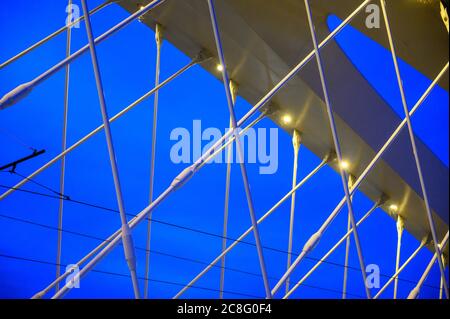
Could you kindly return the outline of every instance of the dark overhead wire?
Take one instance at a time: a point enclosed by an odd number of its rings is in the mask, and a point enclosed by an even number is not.
[[[27,149],[34,151],[36,151],[36,149],[32,147],[28,144],[26,143],[20,138],[16,135],[9,131],[8,131],[4,128],[0,128],[0,133],[1,133],[6,136],[10,138],[9,139],[15,142],[16,144],[21,146]]]
[[[4,254],[0,254],[0,257],[10,259],[21,261],[36,263],[48,265],[57,266],[58,264],[54,262],[45,261],[41,260],[24,257],[14,256]],[[92,272],[103,274],[116,276],[121,277],[130,277],[130,274],[124,274],[116,272],[93,269]],[[171,281],[154,279],[155,278],[149,278],[148,280],[153,282],[184,287],[186,285],[184,284]],[[259,299],[263,299],[263,297],[250,294],[243,293],[231,291],[225,291],[226,293],[246,297],[256,298]],[[215,292],[219,292],[219,290],[213,288],[198,286],[191,286],[190,288]],[[145,280],[142,276],[137,278],[141,280]],[[62,267],[68,266],[63,264],[58,265]]]
[[[58,196],[58,198],[66,199],[70,200],[70,197],[63,194],[45,185],[27,177],[27,176],[21,174],[16,171],[18,170],[13,170],[8,173],[14,174],[36,185],[40,187],[49,191]]]
[[[147,251],[155,254],[173,258],[191,262],[206,265],[208,265],[208,263],[197,259],[193,259],[159,251],[154,249],[148,250],[144,248],[136,246],[136,250]],[[51,230],[58,231],[59,229],[56,227],[44,224],[38,223],[33,221],[2,214],[0,212],[0,217],[11,220],[32,225]],[[107,239],[84,233],[63,229],[61,231],[65,233],[86,238],[96,240],[102,242]],[[228,270],[245,274],[259,277],[260,275],[256,273],[241,270],[229,267],[224,268]],[[218,268],[223,268],[216,265],[214,266]]]
[[[222,239],[224,238],[231,241],[236,241],[236,239],[229,237],[227,237],[209,232],[167,222],[152,218],[152,222],[163,225],[208,236]],[[110,212],[118,213],[118,210],[82,201],[74,200],[67,196],[62,199],[63,199],[69,202]],[[342,264],[308,256],[307,259],[317,262],[321,261],[323,263],[338,267],[350,269],[350,270],[360,272],[361,268],[350,266],[346,266]],[[29,193],[34,195],[56,199],[61,199],[61,197],[60,196],[45,194],[29,190],[16,188],[3,185],[0,184],[0,188],[12,189],[26,193]],[[17,218],[0,214],[3,217],[36,225],[57,230],[57,228],[50,226],[37,223],[27,220],[21,220]],[[94,239],[104,241],[103,239],[93,236],[66,230],[61,231]],[[287,251],[271,247],[264,246],[262,248],[287,255]],[[260,276],[262,275],[231,268],[224,268],[236,272],[246,273],[249,275]],[[166,255],[174,258],[188,260],[188,258],[172,255],[161,252],[156,253],[153,249],[154,254]],[[416,284],[417,282],[408,279],[398,278],[398,280],[407,283]],[[245,244],[251,246],[256,246],[253,243],[245,241],[239,241],[239,243]],[[424,286],[438,290],[441,288],[428,284],[424,284]],[[210,264],[205,262],[192,259],[188,261],[200,263],[207,265]],[[392,279],[392,276],[380,273],[380,276],[388,279]],[[320,289],[320,287],[310,286],[312,288]],[[136,217],[131,214],[126,214],[130,217]],[[292,253],[293,256],[298,256],[298,253]],[[221,268],[221,266],[215,265],[213,266],[217,268]],[[143,247],[138,249],[146,251]],[[304,283],[302,286],[308,287]],[[269,279],[274,279],[273,277]]]

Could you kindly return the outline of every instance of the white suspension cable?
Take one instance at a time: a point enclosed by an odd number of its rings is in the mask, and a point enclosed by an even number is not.
[[[230,134],[227,134],[217,141],[207,152],[190,167],[185,170],[175,178],[170,187],[165,190],[152,205],[149,206],[139,213],[134,221],[129,223],[131,227],[135,227],[149,214],[151,214],[156,206],[167,198],[174,190],[179,188],[187,182],[198,170],[204,162],[223,141],[230,137]],[[313,57],[314,52],[312,52],[306,57],[292,70],[243,117],[239,122],[239,126],[241,125],[257,111],[267,104],[274,95]],[[352,194],[360,185],[364,179],[370,172],[389,146],[390,146],[402,130],[407,123],[403,120],[363,172],[355,183],[355,187],[351,191]],[[80,277],[85,275],[113,249],[120,241],[121,230],[118,230],[118,235],[79,272]],[[361,11],[370,0],[367,0],[362,4],[329,35],[322,42],[320,46],[321,48],[329,41],[335,37],[352,19],[355,15]],[[415,113],[448,69],[448,62],[441,72],[420,98],[410,113],[411,117]],[[320,233],[324,231],[340,209],[345,203],[345,197],[338,205],[336,212],[330,215],[329,219],[314,236],[316,240],[311,239],[311,243],[317,242],[320,237]],[[65,294],[71,288],[66,286],[53,297],[58,298]],[[306,254],[302,254],[299,259],[303,259]]]
[[[104,129],[104,125],[102,124],[69,147],[63,152],[54,157],[54,158],[36,170],[28,176],[6,191],[0,195],[0,200],[4,199],[20,188],[29,181],[35,177],[60,160],[61,158],[74,150],[90,139],[92,137]],[[195,65],[203,62],[210,59],[206,57],[201,52],[197,57],[185,66],[171,76],[159,85],[148,92],[132,103],[114,116],[110,118],[109,122],[112,123],[127,113],[142,102],[151,96],[160,89],[168,84]]]

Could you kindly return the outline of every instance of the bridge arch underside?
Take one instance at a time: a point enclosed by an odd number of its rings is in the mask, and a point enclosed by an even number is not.
[[[217,12],[227,66],[231,79],[239,84],[239,95],[253,105],[282,79],[288,72],[313,50],[303,1],[279,0],[216,1]],[[355,67],[333,39],[321,51],[343,155],[352,162],[350,173],[358,178],[402,120]],[[430,233],[430,229],[407,128],[403,130],[364,180],[359,189],[373,201],[377,201],[384,194],[390,199],[381,208],[394,218],[390,212],[390,203],[397,202],[405,220],[405,228],[420,241]],[[431,80],[435,78],[448,61],[448,35],[439,13],[439,0],[426,3],[402,0],[389,3],[391,26],[399,57],[411,65]],[[302,144],[322,158],[334,148],[318,71],[315,59],[311,59],[304,67],[272,100],[270,105],[280,111],[293,115],[294,123],[288,127],[282,122],[279,111],[269,116],[276,124],[291,133],[296,129],[302,133]],[[201,0],[171,0],[145,15],[140,21],[154,29],[157,23],[164,27],[164,37],[187,55],[194,58],[202,48],[211,53],[214,59],[201,65],[219,79],[221,74],[216,70],[217,58],[207,3]],[[441,240],[448,230],[449,194],[449,169],[420,139],[416,138],[424,176],[438,236]],[[361,4],[361,0],[352,0],[341,2],[319,0],[310,2],[319,43],[330,34],[326,20],[331,13],[344,19]],[[351,25],[389,50],[385,27],[382,22],[380,28],[369,29],[365,27],[366,14],[364,10],[352,20]],[[118,3],[132,14],[146,1],[126,0]],[[437,84],[448,92],[448,73]],[[433,244],[429,241],[428,248],[434,252]],[[409,23],[409,16],[414,16],[414,23]],[[339,170],[335,162],[332,168]],[[448,247],[444,253],[448,257]]]

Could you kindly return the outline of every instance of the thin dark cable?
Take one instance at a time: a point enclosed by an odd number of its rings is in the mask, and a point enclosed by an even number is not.
[[[159,220],[152,218],[151,221],[159,224],[205,235],[222,239],[226,239],[230,241],[236,241],[236,238],[227,237],[209,232],[175,224]],[[307,255],[305,258],[316,262],[321,262],[325,264],[348,269],[360,273],[361,269],[357,267],[346,265],[348,266],[339,263],[312,257]],[[119,213],[119,211],[114,209],[82,201],[74,200],[67,196],[64,200],[89,207],[96,208],[105,211]],[[58,196],[50,195],[28,190],[11,187],[0,184],[0,187],[7,189],[11,189],[40,196],[56,199],[62,199]],[[271,247],[263,246],[264,249],[284,254],[288,254],[286,250]],[[399,281],[415,284],[418,282],[407,279],[398,278]],[[256,246],[253,243],[245,241],[239,241],[239,243],[251,246]],[[393,277],[389,275],[380,273],[380,276],[389,279]],[[435,289],[440,289],[440,288],[432,285],[424,284],[424,286]],[[135,215],[127,213],[127,217],[135,217]],[[294,257],[298,256],[298,253],[291,253]],[[254,274],[259,276],[258,274]]]
[[[209,263],[195,259],[188,258],[175,255],[155,250],[149,250],[136,246],[136,250],[147,251],[160,255],[194,263],[206,265],[209,265]],[[1,217],[19,222],[25,223],[44,228],[57,231],[59,228],[27,220],[2,214],[0,214],[0,218]],[[106,239],[83,233],[62,229],[61,231],[69,234],[99,241],[106,241]],[[225,269],[231,271],[257,277],[262,277],[261,274],[246,271],[226,266],[224,268],[220,265],[214,265],[215,268]],[[342,291],[305,284],[300,285],[306,287],[322,290],[332,291],[338,294],[342,294]],[[274,280],[279,280],[273,276],[269,276],[269,279]],[[359,295],[353,294],[354,297],[364,298],[363,296]]]
[[[152,218],[151,220],[156,223],[180,229],[197,233],[205,235],[222,239],[226,239],[230,241],[236,241],[237,239],[220,235],[205,231],[192,228],[171,223],[159,220]],[[113,209],[106,207],[82,201],[74,200],[66,197],[65,201],[71,202],[89,207],[95,208],[110,212],[118,213],[118,210]],[[28,190],[5,186],[6,185],[0,185],[0,187],[8,189],[12,189],[23,192],[29,193],[35,195],[47,197],[55,199],[61,199],[61,197],[59,196],[50,195]],[[276,252],[286,254],[287,251],[271,247],[264,246],[264,249],[270,250]],[[334,263],[329,261],[322,260],[322,262],[331,264],[332,265],[344,267],[344,265],[338,263]],[[245,244],[251,246],[255,246],[255,244],[245,241],[239,241],[239,243]],[[309,256],[305,258],[315,261],[321,261],[320,259],[314,258]],[[359,271],[361,270],[355,267],[347,266],[348,268],[354,270]],[[127,216],[132,218],[136,216],[135,215],[127,213]],[[292,253],[293,256],[299,256],[295,253]]]
[[[0,254],[0,257],[10,259],[23,261],[36,263],[48,265],[57,266],[58,264],[54,262],[51,262],[23,257]],[[112,275],[122,277],[130,277],[130,274],[124,274],[115,272],[93,269],[92,272],[109,275]],[[149,278],[148,280],[153,282],[167,284],[184,287],[186,285],[179,283],[165,280],[161,280]],[[263,299],[263,297],[250,294],[241,293],[232,291],[226,291],[226,293],[246,297],[256,298],[259,299]],[[190,288],[216,292],[220,291],[217,289],[207,287],[195,286],[190,286]],[[141,280],[145,280],[142,276],[137,278]],[[58,265],[62,267],[68,266],[63,264]]]
[[[182,260],[200,264],[207,265],[209,263],[200,260],[183,257],[156,250],[148,250],[144,248],[136,246],[137,250],[154,253],[160,255]],[[1,214],[0,213],[0,217],[7,219],[13,220],[19,222],[28,224],[51,230],[58,231],[58,227],[55,227],[15,217],[7,215]],[[69,234],[86,238],[96,240],[102,242],[107,241],[106,239],[92,235],[65,229],[61,229],[61,231]],[[245,274],[259,277],[260,275],[256,273],[241,270],[229,267],[224,267],[228,270]],[[214,267],[223,268],[218,266]]]

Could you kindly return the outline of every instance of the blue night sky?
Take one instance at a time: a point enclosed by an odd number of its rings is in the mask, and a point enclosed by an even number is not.
[[[207,165],[189,183],[156,209],[153,215],[150,298],[171,298],[221,252],[226,164]],[[58,210],[58,199],[17,191],[0,203],[0,298],[28,298],[51,282],[55,275]],[[228,125],[229,116],[222,84],[198,65],[161,90],[160,98],[155,185],[155,193],[160,194],[186,165],[172,163],[169,154],[174,143],[169,137],[173,128],[182,127],[192,130],[193,120],[201,119],[203,128],[216,127],[224,131]],[[27,147],[46,150],[46,154],[18,166],[17,172],[26,176],[60,153],[63,112],[64,72],[59,72],[37,88],[24,100],[0,113],[0,165],[28,155],[31,151]],[[139,22],[134,22],[97,47],[109,115],[113,115],[154,87],[155,51],[154,32]],[[152,115],[153,99],[149,98],[112,125],[112,129],[127,214],[136,214],[148,205]],[[0,1],[0,61],[4,61],[64,25],[66,1],[41,0]],[[72,199],[115,209],[117,205],[104,134],[103,131],[66,157],[66,194]],[[62,264],[73,264],[120,227],[119,214],[70,202],[65,202]],[[317,230],[343,196],[340,177],[326,166],[297,193],[294,252],[299,252],[308,238]],[[403,117],[389,52],[347,27],[337,40],[358,68],[384,99]],[[71,65],[68,140],[69,146],[102,123],[90,56],[85,54]],[[120,245],[81,281],[81,288],[69,292],[67,298],[132,298],[133,292],[122,250]],[[257,216],[261,216],[290,190],[293,155],[290,136],[284,131],[279,130],[279,169],[275,175],[259,175],[259,164],[247,165]],[[392,275],[395,269],[396,225],[384,212],[378,210],[359,228],[366,264],[379,264],[382,275]],[[240,243],[228,256],[225,287],[225,298],[265,297],[255,246]],[[448,167],[448,93],[437,87],[413,120],[417,134]],[[65,33],[20,60],[0,71],[0,95],[33,78],[63,59],[65,55]],[[285,271],[290,201],[286,201],[260,228],[272,288]],[[299,298],[341,298],[345,245],[342,245],[292,297]],[[233,164],[229,228],[229,238],[237,238],[251,225],[238,164]],[[345,208],[328,230],[320,244],[300,266],[291,278],[293,284],[346,233],[347,213]],[[399,296],[405,299],[433,255],[424,249],[400,276]],[[183,296],[187,298],[218,298],[220,268],[214,268]],[[161,79],[165,79],[189,62],[189,58],[168,42],[163,42]],[[408,98],[413,104],[431,81],[405,63],[401,63]],[[99,35],[129,15],[119,6],[111,5],[92,18],[94,33]],[[349,275],[349,298],[364,298],[364,289],[353,239]],[[322,161],[305,148],[300,148],[298,181],[306,175]],[[34,180],[52,189],[59,189],[59,162]],[[420,296],[437,298],[439,282],[438,267],[434,267]],[[360,192],[354,197],[356,218],[360,219],[373,204]],[[83,22],[72,34],[72,52],[88,43]],[[403,262],[420,243],[405,231],[402,255]],[[3,172],[0,176],[1,192],[21,180],[19,176]],[[147,224],[141,224],[133,233],[136,247],[145,247]],[[138,275],[144,277],[145,251],[137,249]],[[22,189],[52,195],[51,191],[33,183],[27,183]],[[236,108],[240,118],[251,106],[238,97]],[[263,120],[257,127],[275,128],[271,121]],[[339,24],[339,18],[331,16],[328,21],[331,28]],[[90,9],[99,4],[102,0],[89,0]],[[382,296],[392,298],[392,287]],[[433,131],[427,128],[431,118],[434,124]],[[245,240],[251,244],[255,243],[252,235]],[[382,284],[388,279],[382,276]]]

